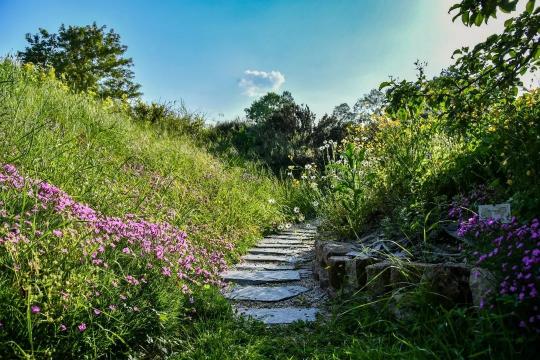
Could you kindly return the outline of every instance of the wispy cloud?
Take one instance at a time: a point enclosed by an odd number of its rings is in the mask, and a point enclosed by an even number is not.
[[[270,72],[255,70],[246,70],[243,77],[239,81],[238,85],[243,90],[243,94],[252,97],[263,95],[270,91],[278,91],[285,81],[284,75],[278,71],[270,71]]]

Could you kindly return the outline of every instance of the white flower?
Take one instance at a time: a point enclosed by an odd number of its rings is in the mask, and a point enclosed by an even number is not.
[[[300,221],[304,221],[305,219],[304,215],[300,214],[298,217],[299,222]]]
[[[285,226],[286,229],[290,229],[292,226],[292,224],[290,223],[286,223]]]
[[[326,140],[324,140],[323,143],[325,145],[329,142]]]
[[[276,202],[275,199],[271,198],[269,200],[268,198],[268,203],[273,204],[277,203]]]
[[[313,201],[312,204],[314,207],[318,207],[319,203],[317,201]]]
[[[316,178],[317,177],[313,175],[309,178],[312,180],[315,180]]]
[[[293,213],[299,213],[300,211],[299,207],[294,207],[293,211],[295,212]]]
[[[278,226],[278,230],[283,230],[284,229],[284,225],[283,224],[279,224]]]
[[[287,175],[291,177],[293,176],[293,173],[292,172],[288,172]]]
[[[319,149],[321,151],[325,149],[325,147],[324,146],[320,146]]]
[[[307,175],[303,174],[302,176],[301,174],[301,179],[307,179]]]
[[[306,169],[308,170],[312,168],[311,164],[306,164],[305,166],[305,170]]]

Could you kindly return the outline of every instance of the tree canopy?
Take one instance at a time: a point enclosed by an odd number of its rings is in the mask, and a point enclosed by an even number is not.
[[[42,28],[35,34],[27,33],[26,38],[29,44],[24,51],[18,52],[18,57],[24,62],[46,67],[52,66],[73,90],[78,92],[82,91],[95,93],[102,97],[109,97],[117,99],[129,99],[141,96],[140,85],[134,82],[133,63],[132,59],[124,56],[127,49],[126,45],[121,44],[119,35],[112,29],[106,32],[106,26],[99,26],[94,23],[92,25],[80,26],[66,26],[62,24],[57,33],[52,33]]]

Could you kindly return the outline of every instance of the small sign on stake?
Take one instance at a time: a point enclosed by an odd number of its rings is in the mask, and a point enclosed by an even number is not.
[[[485,205],[479,205],[478,213],[481,220],[485,220],[489,219],[498,220],[504,223],[509,223],[511,220],[511,208],[509,203],[501,203],[503,204]]]

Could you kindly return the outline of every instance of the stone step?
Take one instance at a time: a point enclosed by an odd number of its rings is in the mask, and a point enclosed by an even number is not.
[[[294,264],[274,263],[249,262],[243,262],[234,266],[234,270],[269,270],[273,271],[282,270],[293,270],[297,268]]]
[[[257,245],[262,246],[260,245],[271,244],[294,245],[314,246],[314,241],[291,240],[281,239],[262,239]]]
[[[225,297],[231,300],[244,301],[276,302],[294,297],[309,290],[308,288],[301,286],[282,286],[276,287],[254,286],[247,286],[243,287],[236,287],[224,294]]]
[[[315,321],[318,309],[314,308],[300,308],[286,307],[284,308],[238,308],[237,311],[241,316],[250,317],[261,321],[266,324],[289,324],[296,321],[303,321],[308,322]]]
[[[262,270],[258,271],[242,270],[232,270],[224,273],[222,275],[223,280],[229,282],[234,282],[238,284],[258,284],[293,281],[300,280],[300,275],[299,271],[291,270],[284,270],[272,271]]]
[[[242,257],[243,260],[259,262],[279,262],[292,264],[296,263],[295,258],[291,256],[277,255],[263,255],[249,254]]]
[[[260,243],[256,245],[256,248],[271,248],[292,249],[297,249],[304,250],[302,249],[310,250],[315,248],[312,245],[300,243],[301,244],[291,244],[287,243],[283,244],[277,243]]]
[[[297,234],[280,234],[278,235],[271,235],[265,236],[265,238],[276,239],[295,239],[306,240],[311,239],[314,237],[312,236]]]
[[[250,248],[249,253],[252,254],[275,255],[285,255],[298,256],[301,254],[305,254],[311,251],[311,248],[274,248],[260,247]]]
[[[250,254],[257,254],[276,255],[294,255],[294,250],[290,249],[270,248],[261,248],[255,247],[257,248],[251,248],[249,251]]]

